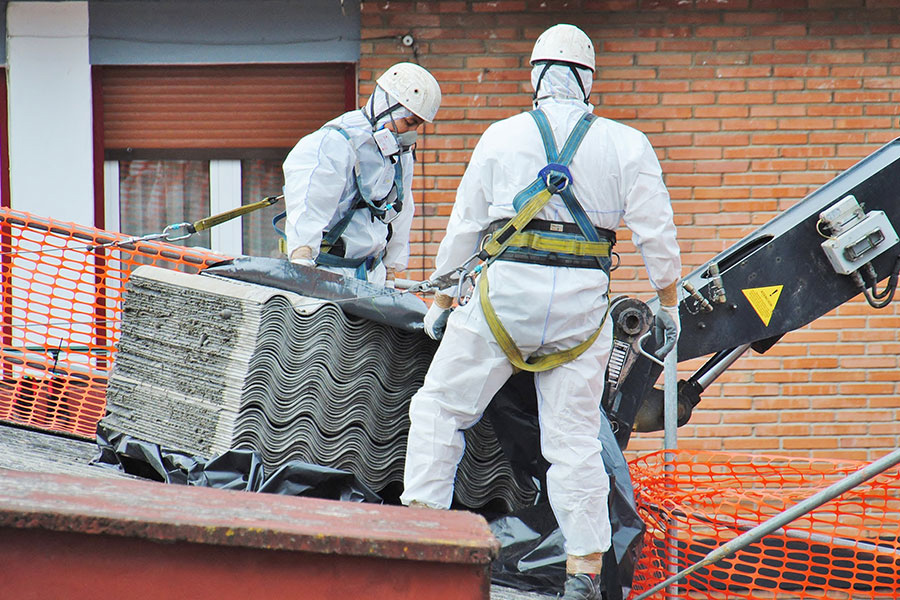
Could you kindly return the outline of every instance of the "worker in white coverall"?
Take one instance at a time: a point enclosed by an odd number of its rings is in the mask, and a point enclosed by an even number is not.
[[[452,293],[437,293],[425,319],[426,332],[436,340],[447,327],[421,389],[412,397],[402,504],[447,509],[452,502],[455,473],[464,450],[464,430],[476,424],[494,395],[514,372],[515,350],[530,363],[577,347],[581,355],[535,375],[542,453],[550,464],[546,477],[549,500],[564,537],[567,556],[566,599],[600,599],[599,578],[602,555],[612,544],[607,502],[609,487],[598,438],[603,416],[600,407],[614,324],[608,319],[609,249],[613,231],[624,219],[662,303],[654,322],[674,342],[678,334],[677,287],[681,266],[673,215],[658,159],[644,134],[628,126],[598,117],[589,126],[569,165],[569,187],[600,239],[591,251],[577,248],[587,238],[559,193],[553,195],[524,230],[563,244],[554,252],[543,252],[524,243],[508,247],[480,273],[472,300],[451,312]],[[465,262],[482,246],[483,234],[517,215],[517,198],[550,163],[537,120],[528,112],[491,124],[477,144],[460,184],[446,233],[437,253],[433,282]],[[557,149],[562,148],[576,124],[593,110],[588,101],[596,57],[590,39],[577,27],[562,24],[550,28],[537,39],[531,58],[535,108],[543,113]],[[493,311],[515,345],[511,351],[500,342],[489,311]],[[550,180],[557,189],[566,184],[558,165]],[[486,277],[490,287],[481,290]]]
[[[440,106],[441,92],[436,79],[425,69],[413,63],[400,63],[391,67],[377,79],[374,92],[361,109],[345,113],[299,141],[284,161],[286,218],[285,233],[288,257],[293,262],[368,281],[374,284],[392,286],[395,272],[405,270],[409,256],[409,233],[414,213],[412,185],[415,144],[418,130],[424,122],[432,122]]]

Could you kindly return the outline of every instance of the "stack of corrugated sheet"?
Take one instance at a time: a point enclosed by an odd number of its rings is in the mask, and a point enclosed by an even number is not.
[[[143,266],[132,274],[126,291],[121,338],[108,389],[108,413],[101,423],[110,429],[167,447],[209,457],[237,447],[258,451],[269,473],[291,459],[351,471],[373,490],[392,496],[400,492],[406,441],[409,400],[422,383],[437,344],[421,334],[345,314],[338,305],[270,287],[202,275],[191,275]],[[456,502],[475,509],[493,502],[512,510],[530,502],[534,493],[519,486],[487,420],[465,433],[467,446],[456,482]]]

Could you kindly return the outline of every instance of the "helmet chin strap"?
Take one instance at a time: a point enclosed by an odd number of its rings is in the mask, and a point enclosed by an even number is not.
[[[391,105],[376,116],[372,117],[369,115],[374,112],[374,103],[375,93],[373,93],[369,101],[369,110],[362,112],[371,125],[373,131],[375,131],[377,127],[377,123],[386,115],[390,115],[391,121],[394,125],[396,130],[396,123],[393,117],[393,111],[403,106],[399,103]],[[382,90],[384,95],[386,104],[389,104],[390,98],[386,91]],[[377,89],[381,89],[379,86],[376,90],[377,94]]]
[[[567,66],[571,71],[582,94],[584,103],[589,105],[589,98],[577,69],[573,64],[561,61],[548,61],[544,63],[544,67],[538,77],[533,96],[533,104],[536,105],[541,82],[551,65],[558,65]]]

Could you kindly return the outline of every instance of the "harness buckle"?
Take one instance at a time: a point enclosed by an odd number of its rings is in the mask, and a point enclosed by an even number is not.
[[[572,176],[567,166],[555,163],[550,163],[540,170],[539,176],[543,181],[551,194],[558,194],[565,190],[571,182]]]

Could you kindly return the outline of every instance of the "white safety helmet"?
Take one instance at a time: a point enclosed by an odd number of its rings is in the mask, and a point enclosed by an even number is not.
[[[407,62],[394,64],[378,78],[376,82],[378,86],[408,110],[425,121],[431,123],[434,119],[441,102],[441,92],[439,84],[431,73],[419,65]]]
[[[538,37],[534,46],[530,61],[532,65],[541,62],[560,62],[587,68],[595,72],[595,50],[590,38],[578,27],[568,24],[558,24],[549,28]]]

